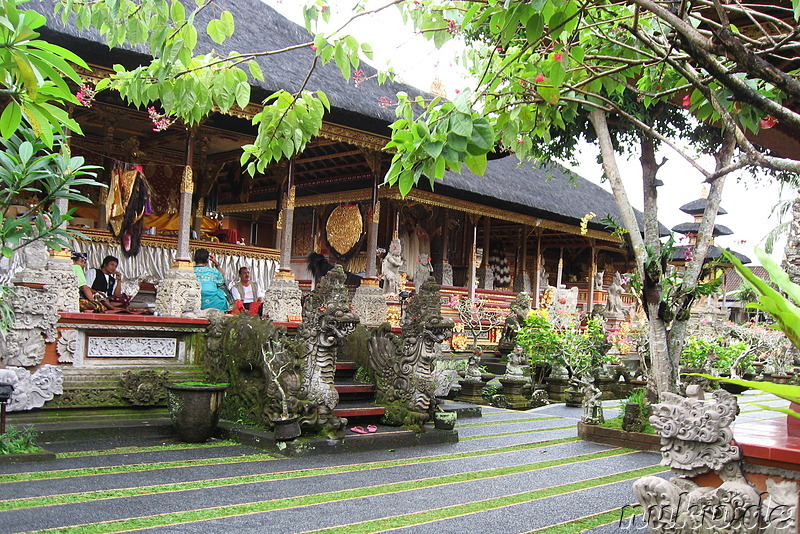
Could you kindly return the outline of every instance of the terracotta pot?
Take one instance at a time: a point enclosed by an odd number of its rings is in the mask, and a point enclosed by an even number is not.
[[[277,441],[287,441],[295,439],[301,435],[301,430],[297,417],[277,420],[272,421],[274,428],[274,436]]]
[[[227,385],[168,385],[167,388],[169,409],[171,418],[181,440],[190,443],[198,443],[207,441],[213,434],[218,424],[221,407]]]

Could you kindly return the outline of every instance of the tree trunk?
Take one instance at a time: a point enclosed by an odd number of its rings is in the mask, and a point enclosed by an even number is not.
[[[785,247],[785,259],[782,266],[789,276],[791,281],[796,284],[800,284],[800,190],[798,194],[791,207],[791,213],[792,219],[789,227],[788,238]]]

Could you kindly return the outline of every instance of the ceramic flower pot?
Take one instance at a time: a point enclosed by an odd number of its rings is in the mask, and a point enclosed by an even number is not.
[[[168,401],[170,416],[180,438],[183,442],[196,443],[205,442],[212,436],[218,424],[222,403],[227,385],[174,385],[167,385]]]
[[[433,417],[434,421],[434,425],[436,429],[445,430],[452,430],[456,424],[457,418],[457,413],[453,412],[435,412]]]
[[[277,441],[289,441],[301,436],[301,429],[297,418],[293,416],[293,418],[274,420],[272,422],[274,426],[274,436]]]

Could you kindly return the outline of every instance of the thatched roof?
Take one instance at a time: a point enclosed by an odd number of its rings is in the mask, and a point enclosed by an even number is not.
[[[275,50],[312,41],[313,37],[302,27],[288,20],[271,7],[259,0],[218,0],[212,9],[202,9],[195,19],[198,30],[197,53],[209,53],[212,49],[224,55],[233,50],[244,53]],[[411,96],[422,95],[430,99],[432,95],[411,86],[390,81],[379,87],[375,78],[355,87],[353,81],[344,79],[338,67],[332,61],[325,65],[318,65],[309,80],[306,89],[314,91],[323,90],[331,102],[336,122],[365,130],[387,134],[385,125],[394,121],[394,109],[379,106],[379,98],[384,97],[394,101],[397,92],[404,91]],[[72,24],[65,26],[53,14],[53,0],[40,0],[26,5],[48,17],[47,28],[42,33],[44,38],[62,45],[79,54],[88,62],[108,66],[115,62],[134,67],[149,61],[143,47],[130,47],[124,50],[108,50],[97,31],[81,32]],[[300,89],[316,54],[309,46],[304,48],[257,59],[265,76],[265,82],[254,82],[253,86],[260,91],[255,92],[253,101],[257,101],[281,88],[293,93]],[[232,11],[236,26],[234,34],[221,45],[214,43],[203,29],[211,18],[222,9]],[[377,72],[371,67],[362,63],[363,74],[368,77]]]
[[[697,222],[691,222],[687,223],[681,223],[673,227],[671,231],[682,234],[697,234],[701,223]],[[732,235],[734,231],[723,225],[715,224],[712,235],[715,237],[725,235]]]
[[[687,214],[696,215],[704,213],[706,207],[708,203],[708,199],[704,198],[701,198],[682,205],[679,209]],[[726,210],[720,206],[717,211],[717,215],[721,215],[728,214]]]
[[[462,175],[448,170],[443,181],[435,183],[435,190],[452,197],[466,199],[529,215],[577,225],[586,214],[593,212],[597,216],[588,223],[591,228],[605,230],[605,226],[599,222],[608,214],[621,225],[620,212],[612,195],[601,187],[554,163],[544,164],[520,163],[515,156],[489,161],[484,178],[464,169]],[[636,210],[637,221],[642,225],[642,213]],[[665,227],[661,226],[662,235],[668,233]]]

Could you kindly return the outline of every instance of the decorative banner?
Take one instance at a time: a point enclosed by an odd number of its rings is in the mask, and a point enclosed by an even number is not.
[[[352,251],[361,241],[363,230],[363,221],[361,212],[359,206],[354,204],[348,205],[340,205],[333,210],[328,218],[326,225],[327,240],[336,255],[340,257],[348,256]]]

